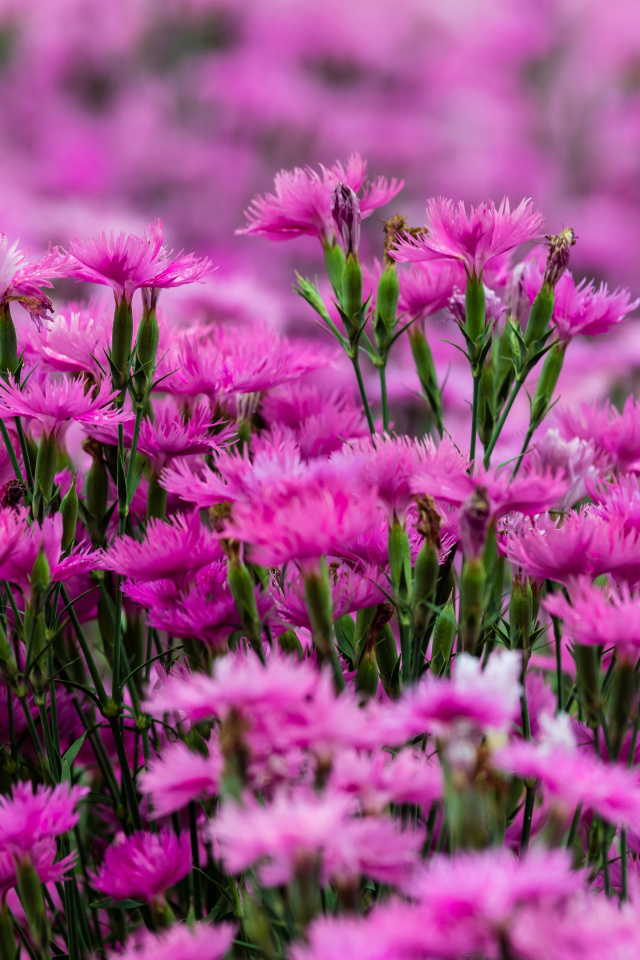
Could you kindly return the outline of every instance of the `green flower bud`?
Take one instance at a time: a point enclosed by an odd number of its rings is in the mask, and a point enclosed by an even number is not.
[[[390,686],[394,673],[399,679],[399,673],[395,670],[399,660],[395,638],[391,627],[388,622],[381,630],[376,643],[375,654],[380,677],[386,693],[393,699],[399,698],[400,692],[399,682],[396,682],[394,689]]]
[[[467,335],[474,343],[478,343],[484,334],[486,323],[486,299],[484,285],[481,277],[476,276],[475,271],[467,278],[465,297],[465,315],[466,321],[465,328]]]
[[[465,560],[462,571],[461,581],[460,616],[462,645],[464,652],[474,653],[480,634],[480,627],[482,619],[486,578],[485,568],[481,557],[473,557]]]
[[[230,559],[228,563],[228,580],[230,591],[234,599],[242,627],[245,632],[250,643],[262,660],[264,656],[262,645],[262,629],[257,607],[254,584],[246,565],[238,559]]]
[[[549,408],[563,365],[567,344],[558,341],[554,344],[546,355],[541,374],[531,405],[530,420],[530,429],[536,429],[544,418]]]
[[[422,330],[414,324],[408,331],[410,344],[414,361],[424,396],[430,408],[441,436],[443,431],[443,416],[441,392],[439,387],[433,357],[426,336]]]
[[[425,633],[432,614],[432,607],[434,602],[439,569],[438,556],[435,547],[432,543],[425,541],[419,552],[415,563],[412,596],[413,618],[413,628],[416,638],[422,639]]]
[[[60,507],[60,511],[63,521],[62,549],[65,551],[71,547],[75,541],[75,537],[78,514],[78,497],[76,487],[76,478],[74,474],[71,486],[62,500]]]
[[[453,649],[457,628],[454,605],[450,600],[438,616],[434,625],[432,637],[431,666],[431,673],[441,676],[448,670]]]
[[[479,386],[478,409],[478,434],[483,445],[486,449],[491,438],[495,424],[494,379],[493,369],[490,363],[485,363],[482,369]]]
[[[30,859],[18,860],[17,867],[18,890],[21,903],[28,921],[29,932],[40,955],[48,955],[48,947],[50,931],[42,884]]]
[[[362,271],[358,259],[351,252],[346,260],[343,276],[341,306],[348,320],[346,332],[349,339],[352,344],[357,336],[359,322],[359,315],[362,305]]]
[[[325,265],[331,285],[337,297],[340,297],[342,290],[343,277],[345,265],[345,255],[341,247],[335,243],[331,245],[325,242],[324,247],[324,253]]]
[[[129,378],[129,372],[132,347],[133,329],[133,318],[131,304],[125,299],[116,302],[112,335],[110,360],[112,367],[112,377],[114,390],[122,391]]]
[[[495,390],[495,401],[498,408],[502,407],[508,396],[515,374],[514,362],[516,357],[512,340],[513,334],[509,328],[517,325],[517,321],[512,318],[506,324],[499,339],[495,341],[492,356]]]
[[[542,287],[532,304],[524,334],[524,341],[528,348],[544,337],[547,332],[552,317],[555,299],[553,290],[549,284],[543,283]]]
[[[527,660],[533,615],[533,596],[530,583],[528,579],[523,582],[517,576],[513,581],[509,609],[510,640],[512,648],[523,650]]]
[[[0,311],[0,372],[15,374],[18,367],[17,342],[16,331],[12,319],[8,302],[4,303]]]
[[[376,309],[374,323],[374,333],[376,345],[379,353],[384,357],[387,353],[396,328],[399,293],[399,281],[395,264],[386,265],[382,273],[378,284],[376,298]]]
[[[311,624],[313,641],[320,662],[331,662],[335,686],[338,691],[344,687],[344,679],[334,640],[333,629],[333,608],[331,588],[325,561],[321,560],[318,569],[307,570],[304,575],[305,598]]]
[[[608,710],[613,760],[617,757],[621,746],[626,724],[629,718],[638,683],[638,679],[634,668],[634,664],[627,659],[623,659],[616,666],[613,673],[611,689],[608,699]]]
[[[145,298],[145,309],[137,333],[132,392],[135,402],[142,405],[148,396],[153,381],[159,337],[159,330],[155,307],[149,305]]]
[[[379,680],[379,673],[376,658],[375,648],[372,650],[365,650],[358,667],[355,680],[355,689],[362,695],[365,700],[377,693]]]
[[[286,654],[295,654],[300,661],[304,658],[304,651],[297,635],[293,629],[289,629],[279,635],[277,639],[278,645],[282,652]]]
[[[167,498],[167,492],[159,483],[157,473],[153,470],[149,483],[147,497],[147,518],[153,518],[164,519],[166,514]]]
[[[56,439],[54,432],[48,435],[42,434],[38,448],[35,471],[35,475],[36,489],[42,492],[46,502],[50,500],[52,495],[58,454]]]
[[[578,699],[583,708],[587,724],[593,728],[597,728],[600,722],[600,714],[602,706],[600,687],[600,655],[597,647],[575,644],[573,653],[576,662],[577,672]]]
[[[404,601],[408,601],[411,581],[411,557],[409,540],[405,526],[400,524],[395,517],[394,522],[390,528],[388,538],[388,548],[391,576],[395,594]]]

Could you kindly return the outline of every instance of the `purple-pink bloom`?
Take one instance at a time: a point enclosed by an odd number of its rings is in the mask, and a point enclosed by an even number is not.
[[[542,215],[533,209],[531,201],[523,200],[515,210],[511,211],[509,200],[505,197],[497,209],[491,200],[481,204],[467,213],[463,201],[454,207],[453,201],[441,198],[431,198],[427,203],[427,220],[424,233],[415,238],[406,234],[399,239],[391,253],[394,259],[402,261],[419,261],[441,259],[461,261],[469,275],[480,276],[487,261],[525,242],[536,239],[540,234],[543,223]]]
[[[87,373],[98,381],[102,376],[101,365],[104,366],[104,358],[110,344],[113,322],[113,310],[106,308],[104,303],[96,301],[87,305],[74,303],[69,304],[51,317],[48,323],[30,337],[28,349],[35,358],[41,359],[48,369],[69,373]]]
[[[398,275],[400,288],[399,305],[400,310],[408,313],[410,317],[424,319],[446,308],[456,288],[464,289],[465,275],[461,265],[457,262],[437,261],[412,263],[409,270],[399,270]]]
[[[60,255],[57,247],[50,250],[41,260],[30,262],[25,259],[25,254],[19,250],[17,239],[11,247],[7,237],[4,233],[0,235],[0,304],[3,308],[12,301],[19,302],[27,311],[38,327],[42,327],[42,322],[53,309],[50,298],[42,292],[42,286],[51,287],[50,279],[66,275],[65,260]]]
[[[179,923],[158,934],[145,930],[134,935],[133,940],[128,942],[124,949],[108,954],[108,960],[221,960],[230,949],[236,929],[232,923],[214,924],[207,922],[193,924]]]
[[[209,756],[191,751],[181,740],[163,747],[160,755],[152,759],[139,779],[140,790],[151,796],[155,816],[162,817],[181,809],[191,801],[203,796],[212,796],[217,793],[223,766],[223,759],[215,744],[210,745]]]
[[[108,238],[105,232],[83,243],[76,235],[69,243],[69,257],[66,263],[66,275],[80,280],[107,285],[113,289],[116,300],[130,304],[134,292],[139,288],[150,288],[152,300],[160,289],[182,285],[200,280],[213,268],[209,260],[196,258],[194,254],[185,255],[181,252],[174,258],[163,246],[163,228],[161,220],[155,220],[149,226],[149,235],[138,236],[122,232],[115,236],[112,232]]]
[[[116,901],[131,898],[148,903],[162,903],[168,890],[185,876],[191,868],[191,849],[189,836],[185,833],[178,837],[166,828],[155,834],[139,831],[128,837],[120,839],[107,848],[103,861],[98,871],[91,879],[92,887]]]
[[[309,167],[280,172],[275,179],[275,192],[255,197],[246,211],[248,225],[236,233],[265,236],[273,240],[284,240],[305,235],[314,236],[327,243],[333,242],[335,235],[335,225],[332,214],[332,192],[338,183],[342,183],[355,192],[363,191],[358,200],[361,217],[366,218],[376,209],[387,203],[402,189],[403,181],[381,177],[369,182],[366,177],[366,162],[357,154],[353,154],[345,166],[338,161],[330,167],[320,166],[321,174]]]
[[[0,850],[6,850],[18,859],[29,857],[34,849],[43,841],[63,835],[75,826],[79,818],[79,814],[76,809],[77,805],[89,792],[88,787],[72,786],[65,783],[50,787],[41,785],[35,788],[31,783],[19,783],[13,787],[13,796],[0,795]]]
[[[608,400],[602,405],[590,405],[584,402],[577,406],[560,408],[555,414],[562,436],[567,440],[571,440],[575,437],[591,442],[594,446],[599,457],[617,470],[623,472],[637,467],[640,463],[640,411],[633,396],[628,396],[621,413]]]
[[[611,587],[605,591],[594,585],[590,578],[584,577],[568,583],[569,600],[560,593],[549,595],[542,601],[542,605],[549,613],[562,619],[567,638],[574,643],[593,646],[615,647],[622,658],[635,661],[640,650],[640,597],[631,593],[627,585],[623,584],[618,588]]]
[[[261,400],[260,413],[272,430],[276,424],[280,430],[290,430],[303,458],[307,459],[328,455],[342,448],[344,442],[365,437],[369,432],[361,404],[356,404],[352,395],[339,389],[326,390],[319,385],[296,379],[268,392]]]

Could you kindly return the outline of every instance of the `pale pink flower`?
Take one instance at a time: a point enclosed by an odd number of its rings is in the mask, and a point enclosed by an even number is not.
[[[20,854],[20,856],[27,855],[38,877],[43,884],[62,881],[67,871],[74,866],[76,859],[75,851],[62,859],[56,860],[58,849],[56,840],[52,835],[35,842],[26,854]],[[16,860],[7,849],[0,849],[0,906],[4,905],[8,894],[11,889],[17,886],[18,881]]]
[[[98,381],[103,376],[102,371],[108,367],[106,356],[110,345],[113,322],[113,310],[97,301],[88,305],[80,304],[68,304],[51,318],[48,323],[30,337],[30,348],[35,357],[43,360],[48,369],[69,373],[88,373]]]
[[[129,941],[123,950],[109,953],[108,960],[222,960],[231,947],[236,927],[230,923],[214,924],[208,922],[192,924],[179,923],[157,935],[146,930],[139,935],[134,935],[133,942]]]
[[[321,165],[321,175],[309,167],[280,172],[275,179],[275,193],[255,197],[246,212],[248,225],[236,233],[265,236],[273,240],[284,240],[304,235],[316,236],[324,242],[331,242],[335,236],[335,225],[332,214],[331,204],[333,188],[339,183],[343,183],[357,193],[362,189],[363,193],[358,199],[361,217],[366,218],[376,209],[387,203],[402,189],[403,181],[379,177],[368,183],[366,176],[366,162],[357,154],[353,154],[345,166],[338,161],[328,168]]]
[[[358,796],[367,812],[381,813],[390,803],[419,805],[426,814],[434,801],[443,799],[444,789],[444,779],[442,769],[438,762],[430,759],[420,750],[406,749],[391,757],[387,752],[378,752],[372,755],[346,750],[337,753],[332,766],[330,781],[333,790]]]
[[[160,754],[149,762],[147,769],[139,778],[139,786],[141,791],[151,796],[155,816],[162,817],[181,809],[191,801],[203,796],[212,796],[217,794],[223,767],[223,759],[215,744],[210,745],[210,752],[208,758],[190,750],[181,740],[163,748]]]
[[[487,261],[523,243],[538,238],[544,220],[539,212],[534,211],[531,201],[523,200],[515,210],[511,211],[509,202],[505,197],[497,209],[492,201],[480,204],[468,214],[462,201],[455,209],[453,201],[442,198],[432,198],[427,203],[427,220],[424,233],[416,238],[406,234],[398,241],[391,255],[398,261],[419,261],[440,259],[457,260],[463,264],[468,274],[481,275]]]
[[[640,412],[633,397],[629,395],[621,413],[607,401],[602,405],[589,405],[585,403],[570,407],[562,407],[556,411],[556,418],[562,435],[567,441],[577,437],[593,444],[599,457],[621,472],[640,466]]]
[[[613,523],[618,524],[627,531],[640,531],[640,482],[637,475],[632,474],[614,476],[609,482],[598,483],[594,481],[587,482],[587,491],[593,502],[592,510],[593,514]]]
[[[131,898],[148,903],[162,903],[169,888],[182,879],[191,870],[191,846],[188,834],[183,834],[179,837],[164,828],[156,834],[139,831],[128,837],[123,837],[107,848],[100,868],[91,879],[92,887],[116,901]]]
[[[269,391],[262,399],[259,411],[269,426],[290,429],[303,458],[307,459],[330,454],[351,440],[364,437],[369,433],[361,403],[357,404],[351,394],[339,389],[326,390],[322,386],[301,380],[296,380]]]
[[[618,588],[600,589],[587,576],[568,583],[569,600],[560,593],[549,595],[542,601],[542,605],[549,613],[562,619],[567,639],[582,645],[615,647],[625,659],[636,659],[640,646],[640,597],[631,593],[627,585],[623,584]]]
[[[421,319],[431,316],[447,306],[456,288],[464,288],[467,279],[460,263],[443,261],[411,263],[410,270],[398,270],[400,290],[399,307],[402,312],[406,311],[410,317]]]
[[[567,510],[587,495],[587,483],[600,479],[607,470],[607,464],[598,454],[594,445],[591,441],[577,437],[570,440],[562,437],[558,429],[548,429],[540,439],[536,439],[535,446],[524,462],[524,468],[538,475],[549,474],[564,478],[569,485],[559,505],[559,509]]]
[[[116,300],[131,303],[133,293],[139,288],[150,288],[154,302],[159,289],[178,286],[200,280],[212,269],[210,260],[196,258],[193,254],[185,255],[181,252],[175,257],[163,247],[163,228],[161,220],[155,220],[149,226],[149,235],[138,236],[121,232],[115,238],[113,232],[108,237],[104,232],[85,242],[80,241],[76,235],[69,243],[69,257],[66,263],[66,275],[80,280],[107,285],[113,289]]]

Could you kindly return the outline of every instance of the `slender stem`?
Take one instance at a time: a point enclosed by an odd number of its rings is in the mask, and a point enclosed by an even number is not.
[[[127,756],[119,716],[108,718],[115,745],[121,772],[122,782],[132,823],[135,830],[142,830],[142,825],[136,793]]]
[[[122,647],[122,604],[121,577],[119,573],[116,578],[116,595],[115,612],[114,635],[113,655],[112,678],[112,696],[117,703],[121,697],[120,682],[120,667]]]
[[[470,457],[469,458],[472,463],[475,459],[476,447],[477,421],[478,417],[478,408],[480,381],[480,376],[473,375],[473,392],[472,411],[471,430],[470,453]]]
[[[23,483],[25,482],[23,474],[21,469],[9,434],[4,421],[0,419],[0,434],[2,437],[14,471],[16,478]]]
[[[517,377],[514,386],[491,437],[484,456],[484,466],[488,468],[491,455],[499,438],[507,418],[524,382],[524,377]]]
[[[524,856],[528,850],[529,845],[536,788],[535,786],[526,786],[525,801],[520,846],[520,857]]]
[[[525,439],[514,470],[513,476],[516,476],[522,463],[524,457],[526,453],[534,431],[532,426],[530,425],[527,431]]]
[[[104,707],[108,700],[101,678],[87,642],[83,631],[66,589],[63,585],[61,591],[63,599],[68,611],[69,616],[88,668],[100,703]]]
[[[136,404],[136,415],[130,453],[126,484],[127,490],[127,505],[129,506],[132,498],[131,487],[134,473],[136,456],[142,417],[143,413],[143,406],[140,404]]]
[[[609,846],[610,836],[608,826],[603,820],[603,831],[604,835],[603,846],[603,861],[604,883],[605,895],[609,898],[611,895],[610,874],[609,867]]]
[[[20,446],[24,463],[27,483],[29,490],[33,491],[34,486],[32,470],[27,448],[26,441],[20,417],[18,415],[14,419],[16,427]]]
[[[556,653],[556,667],[557,689],[557,712],[563,711],[562,659],[561,629],[559,617],[552,616],[553,629]]]
[[[202,885],[202,880],[200,871],[199,852],[199,841],[197,829],[196,810],[195,801],[189,802],[189,820],[191,840],[191,846],[193,865],[192,873],[193,879],[194,909],[196,920],[201,920],[203,916]]]
[[[389,428],[389,421],[388,398],[386,380],[386,366],[379,366],[379,372],[381,392],[383,427],[384,432],[388,432]]]
[[[351,359],[356,376],[364,408],[367,421],[371,434],[375,434],[375,427],[373,417],[367,397],[360,367],[358,352]]]
[[[640,728],[640,706],[637,710],[635,719],[627,764],[630,768],[634,766],[635,762],[635,753],[639,730]]]
[[[582,804],[580,803],[575,810],[566,844],[566,848],[569,850],[573,845],[576,835],[582,810]]]

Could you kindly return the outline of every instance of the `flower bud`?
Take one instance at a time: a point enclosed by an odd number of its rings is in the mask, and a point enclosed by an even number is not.
[[[0,373],[4,374],[8,372],[14,375],[18,367],[17,340],[15,327],[10,312],[9,304],[5,302],[0,310]]]
[[[308,569],[304,575],[305,597],[307,609],[312,628],[312,635],[319,662],[330,662],[332,666],[335,687],[338,692],[344,688],[344,679],[334,640],[333,621],[333,603],[330,583],[325,562],[322,560],[317,569]]]
[[[363,700],[373,696],[377,693],[379,680],[379,673],[376,658],[375,647],[374,649],[365,651],[359,663],[355,679],[355,688]]]
[[[438,616],[434,625],[432,640],[431,663],[431,673],[441,676],[448,670],[456,634],[457,627],[453,603],[449,601]]]
[[[345,263],[345,254],[341,247],[336,243],[330,244],[325,242],[324,247],[324,253],[325,265],[330,283],[338,299],[341,295]],[[311,305],[316,309],[315,303]],[[322,304],[323,309],[325,304]]]
[[[390,624],[386,623],[381,630],[376,643],[376,660],[381,681],[388,696],[392,699],[396,699],[400,696],[399,669],[398,671],[399,660],[396,643]]]
[[[76,529],[78,514],[78,497],[76,487],[76,476],[74,475],[71,486],[62,500],[60,507],[60,511],[63,521],[62,548],[64,552],[74,544]]]
[[[544,283],[531,306],[524,334],[525,345],[529,347],[541,340],[547,333],[553,312],[555,300],[553,288]]]
[[[473,272],[467,279],[465,295],[465,327],[468,338],[476,344],[481,339],[485,329],[486,319],[486,297],[483,281]]]
[[[151,388],[155,367],[159,337],[159,330],[155,308],[145,295],[147,288],[143,288],[143,295],[145,306],[142,318],[137,333],[132,390],[133,397],[137,404],[144,404]]]
[[[480,634],[480,625],[482,620],[486,579],[486,574],[481,556],[476,556],[465,560],[461,576],[460,620],[463,651],[474,654]]]
[[[413,617],[413,628],[416,638],[422,639],[426,631],[432,612],[439,570],[438,556],[435,547],[432,543],[425,541],[422,546],[415,561],[412,597]]]
[[[277,638],[277,642],[281,651],[286,654],[295,654],[300,661],[304,658],[304,651],[297,635],[293,629],[289,629],[281,633]]]
[[[489,527],[491,511],[491,505],[486,488],[478,486],[461,506],[459,521],[460,537],[465,557],[472,559],[480,556],[485,544]]]
[[[52,495],[58,454],[55,434],[52,432],[50,435],[42,434],[38,448],[35,470],[35,475],[36,489],[41,491],[46,501],[50,500]]]
[[[262,660],[264,656],[262,645],[262,629],[257,608],[254,585],[246,565],[239,560],[230,561],[228,563],[228,580],[230,591],[234,599],[243,629],[251,645]]]
[[[558,235],[547,235],[549,250],[543,282],[554,290],[558,281],[567,268],[569,263],[571,247],[577,242],[573,228],[567,228]]]
[[[443,433],[443,416],[441,395],[432,354],[426,337],[423,331],[414,324],[408,331],[412,354],[424,396],[431,409],[440,437]]]
[[[587,724],[595,729],[599,726],[602,704],[600,688],[600,660],[598,648],[575,643],[573,652],[576,663],[577,675],[578,699],[582,706]]]
[[[377,348],[380,355],[385,356],[390,346],[395,330],[397,319],[397,311],[399,295],[399,282],[395,263],[388,264],[382,273],[378,284],[376,298],[376,308],[374,324],[374,334]]]
[[[395,593],[400,599],[408,600],[411,581],[411,556],[409,540],[405,526],[400,524],[395,518],[393,524],[389,529],[388,542],[388,549],[391,577]]]
[[[513,581],[509,609],[509,622],[511,647],[515,649],[522,649],[526,659],[528,654],[533,614],[533,596],[530,583],[527,578],[524,582],[517,576]],[[524,660],[523,665],[526,669],[526,664]]]
[[[132,346],[133,330],[133,318],[131,304],[124,298],[116,303],[113,326],[110,358],[114,390],[122,391],[128,381]]]
[[[359,320],[362,303],[362,271],[358,260],[351,253],[346,260],[343,274],[341,306],[346,318],[345,328],[349,341],[353,344],[357,338],[360,320]]]
[[[154,470],[150,478],[147,495],[147,519],[151,518],[164,519],[166,515],[167,499],[167,491],[160,485],[157,474]]]
[[[545,417],[551,403],[553,396],[562,368],[567,347],[566,343],[556,342],[546,355],[542,370],[531,405],[530,420],[530,430],[536,429]]]
[[[486,449],[490,441],[493,431],[495,423],[494,408],[494,380],[492,364],[488,362],[483,365],[479,386],[478,409],[478,425],[477,423],[478,434],[483,445]]]
[[[331,212],[341,238],[346,256],[352,255],[357,258],[360,233],[361,216],[358,199],[353,189],[346,184],[339,182],[333,189],[331,203]]]
[[[611,689],[608,699],[608,710],[612,750],[613,754],[611,761],[617,757],[621,746],[626,724],[629,718],[637,687],[637,678],[633,662],[628,659],[622,659],[616,666],[613,673]]]
[[[27,858],[18,860],[17,867],[18,890],[20,897],[20,902],[24,910],[28,923],[29,932],[39,955],[47,956],[50,931],[42,884],[31,860]]]

